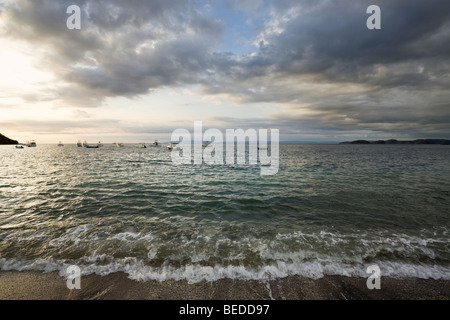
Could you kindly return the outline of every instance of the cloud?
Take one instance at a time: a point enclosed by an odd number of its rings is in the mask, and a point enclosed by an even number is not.
[[[270,103],[280,106],[282,112],[254,121],[273,122],[291,132],[352,132],[380,132],[450,135],[450,93],[450,8],[447,0],[381,0],[377,2],[382,11],[382,30],[366,29],[366,9],[372,1],[285,0],[269,2],[258,0],[237,0],[227,5],[233,10],[240,10],[256,23],[252,8],[264,17],[255,27],[254,52],[245,56],[238,56],[231,51],[219,50],[228,27],[220,15],[212,14],[207,8],[222,3],[175,0],[87,1],[20,0],[5,3],[1,9],[3,23],[2,36],[34,46],[42,68],[52,72],[59,83],[35,95],[28,93],[24,100],[53,99],[60,104],[70,104],[78,108],[101,106],[105,98],[142,96],[165,87],[197,86],[199,94],[225,96],[237,104]],[[66,9],[71,3],[82,7],[82,30],[69,30],[65,27]]]
[[[434,0],[430,2],[415,0],[408,1],[380,1],[380,5],[383,9],[383,26],[381,30],[371,31],[366,28],[365,20],[368,16],[365,12],[369,1],[313,1],[297,2],[288,9],[278,4],[282,9],[272,14],[272,18],[258,37],[259,49],[257,53],[239,61],[230,60],[225,67],[235,70],[231,75],[234,79],[243,81],[258,78],[271,77],[275,74],[285,76],[317,75],[316,81],[323,81],[364,83],[389,87],[415,82],[416,86],[420,86],[433,79],[449,67],[450,13],[446,1]],[[398,78],[398,82],[386,82],[391,74]],[[216,69],[219,75],[230,76],[222,71],[220,63]],[[385,71],[382,75],[376,73],[384,66]]]
[[[230,58],[216,65],[215,81],[203,87],[204,94],[230,94],[242,103],[255,102],[267,102],[284,104],[285,113],[294,113],[299,110],[304,111],[295,122],[289,121],[293,128],[306,125],[302,119],[314,120],[317,128],[332,128],[350,130],[398,130],[421,132],[434,131],[433,126],[442,134],[448,136],[450,132],[450,95],[447,88],[450,84],[450,8],[445,1],[436,0],[426,2],[417,1],[378,1],[382,11],[382,30],[370,31],[364,26],[368,15],[364,13],[370,1],[332,1],[274,2],[271,21],[267,21],[257,40],[259,45],[258,52],[236,61]]]
[[[74,88],[76,95],[70,94],[66,86],[62,86],[57,95],[77,104],[80,103],[79,99],[73,100],[73,96],[85,96],[89,106],[105,97],[130,96],[145,94],[156,88],[201,82],[209,58],[208,55],[219,43],[225,28],[224,24],[218,20],[206,17],[190,6],[188,1],[145,1],[141,0],[123,1],[84,1],[21,0],[8,5],[3,11],[6,15],[6,30],[3,35],[11,39],[17,39],[31,44],[37,48],[37,54],[42,54],[41,63],[48,66],[58,79]],[[66,9],[70,3],[78,5],[82,8],[82,30],[68,30],[65,25]]]

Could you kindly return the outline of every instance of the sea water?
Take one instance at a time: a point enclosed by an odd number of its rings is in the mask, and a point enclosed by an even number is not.
[[[79,266],[83,275],[94,273],[102,275],[124,271],[132,280],[151,280],[184,279],[190,282],[209,281],[226,278],[268,280],[294,275],[300,275],[315,279],[328,275],[367,277],[366,268],[374,264],[379,265],[382,276],[445,279],[450,280],[450,147],[431,145],[280,145],[280,167],[277,175],[261,177],[259,165],[174,165],[169,152],[165,147],[140,149],[130,144],[122,148],[106,145],[98,149],[78,148],[74,145],[40,145],[36,148],[16,149],[12,146],[0,146],[0,270],[65,271],[70,264]]]

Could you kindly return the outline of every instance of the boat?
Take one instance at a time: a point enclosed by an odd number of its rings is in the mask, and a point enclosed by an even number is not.
[[[24,149],[24,146],[22,145],[16,145],[15,148],[18,149]]]
[[[83,143],[83,147],[88,148],[98,148],[101,146],[97,144],[98,145],[89,145],[85,140]]]
[[[155,140],[155,142],[151,145],[154,147],[160,147],[161,146],[158,141],[159,140]]]
[[[29,141],[27,141],[26,146],[29,147],[37,147],[37,145],[35,141],[33,140]]]
[[[115,143],[116,147],[123,147],[124,146],[123,143]]]
[[[99,145],[85,145],[85,148],[99,148]]]
[[[80,142],[82,141],[78,141],[77,143],[77,147],[81,147],[84,145]]]
[[[139,148],[143,149],[141,148],[147,148],[147,146],[143,143],[141,144],[139,144],[138,147]]]
[[[60,147],[64,146],[64,143],[63,145],[61,141],[59,141],[58,146]]]

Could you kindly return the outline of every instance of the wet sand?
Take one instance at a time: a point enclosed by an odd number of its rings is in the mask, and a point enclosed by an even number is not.
[[[450,283],[446,280],[418,279],[405,279],[381,278],[381,290],[369,290],[366,285],[366,278],[354,278],[339,276],[328,276],[315,280],[298,276],[290,276],[286,278],[265,282],[257,281],[224,279],[212,282],[203,282],[190,284],[185,281],[168,280],[163,282],[155,281],[139,282],[129,279],[125,273],[119,273],[111,274],[106,276],[92,275],[81,277],[81,290],[69,290],[66,285],[66,279],[55,272],[51,273],[7,271],[0,271],[0,300],[271,300],[370,300],[374,299],[387,300],[407,300],[414,299],[437,300],[450,300]]]

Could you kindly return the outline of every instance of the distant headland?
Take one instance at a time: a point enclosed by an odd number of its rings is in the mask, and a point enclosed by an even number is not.
[[[361,140],[357,140],[349,142],[342,142],[339,144],[412,144],[416,145],[418,144],[422,145],[425,144],[430,145],[428,144],[441,145],[450,145],[450,140],[442,139],[427,139],[405,140],[401,141],[399,140],[391,139],[389,140],[381,140],[373,141]]]
[[[10,139],[2,134],[0,132],[0,145],[15,145],[19,144],[18,141]]]

